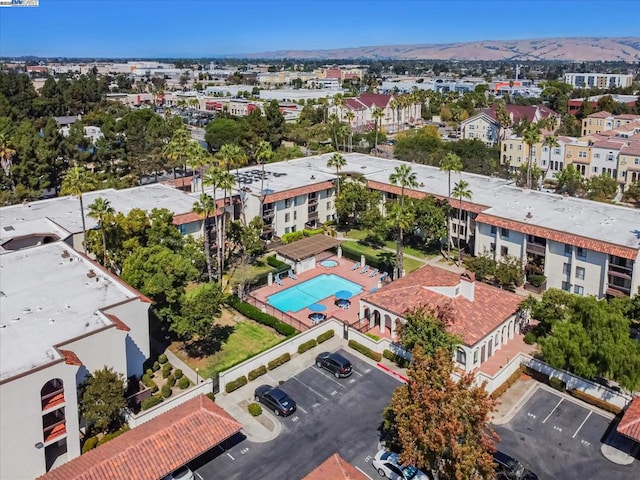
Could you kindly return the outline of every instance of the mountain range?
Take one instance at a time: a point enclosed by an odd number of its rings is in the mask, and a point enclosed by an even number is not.
[[[640,62],[640,37],[607,38],[603,37],[579,37],[577,38],[555,38],[516,40],[492,40],[472,42],[435,44],[369,46],[346,48],[306,50],[284,50],[246,54],[249,58],[272,59],[290,58],[301,59],[336,59],[373,60],[378,59],[417,60],[472,60],[519,61],[613,61]]]

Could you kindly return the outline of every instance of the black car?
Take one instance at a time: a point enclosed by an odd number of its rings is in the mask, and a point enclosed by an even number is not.
[[[319,368],[324,368],[334,374],[336,378],[342,378],[350,376],[352,373],[352,366],[349,360],[338,354],[337,353],[323,352],[316,357],[316,366]]]
[[[510,456],[497,450],[493,455],[494,460],[497,465],[496,469],[497,479],[531,480],[538,480],[537,475],[525,468],[525,467],[522,463]]]
[[[255,390],[255,400],[274,410],[275,414],[279,416],[286,416],[290,415],[296,411],[296,403],[283,391],[279,388],[268,385],[262,385]]]

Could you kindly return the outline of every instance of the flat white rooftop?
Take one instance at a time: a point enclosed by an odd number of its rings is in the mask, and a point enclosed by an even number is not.
[[[53,233],[67,232],[65,237],[82,231],[82,222],[78,197],[66,196],[9,206],[0,208],[0,241],[28,234],[45,233],[41,230],[45,225],[43,218],[50,222]],[[83,199],[86,225],[87,229],[94,228],[97,224],[96,220],[87,216],[88,207],[96,199],[101,197],[109,200],[115,211],[126,214],[136,207],[149,212],[154,208],[165,208],[176,214],[188,213],[192,211],[194,199],[185,193],[181,191],[162,184],[154,184],[119,190],[109,189],[85,193]]]
[[[136,297],[137,294],[85,259],[62,242],[57,242],[20,251],[0,255],[0,380],[4,380],[60,358],[60,354],[55,350],[54,345],[94,331],[111,323],[96,312],[100,309]],[[97,274],[93,279],[86,276],[91,268]],[[70,255],[66,258],[61,255],[66,249]]]

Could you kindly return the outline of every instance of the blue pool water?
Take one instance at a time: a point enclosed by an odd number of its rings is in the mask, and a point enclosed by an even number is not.
[[[268,304],[284,312],[290,311],[297,312],[334,294],[340,290],[348,290],[352,295],[356,295],[362,292],[362,287],[355,283],[333,274],[323,274],[268,297]]]

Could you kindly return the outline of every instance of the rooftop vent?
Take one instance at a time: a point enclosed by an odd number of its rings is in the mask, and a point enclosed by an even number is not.
[[[529,212],[526,214],[526,218],[529,219],[531,219],[533,215],[532,216],[531,212]]]
[[[67,251],[69,250],[64,250],[61,256],[63,257],[61,258],[69,258],[70,256],[69,252]]]
[[[88,278],[92,278],[96,277],[96,274],[94,270],[92,269],[90,269],[86,274]]]

